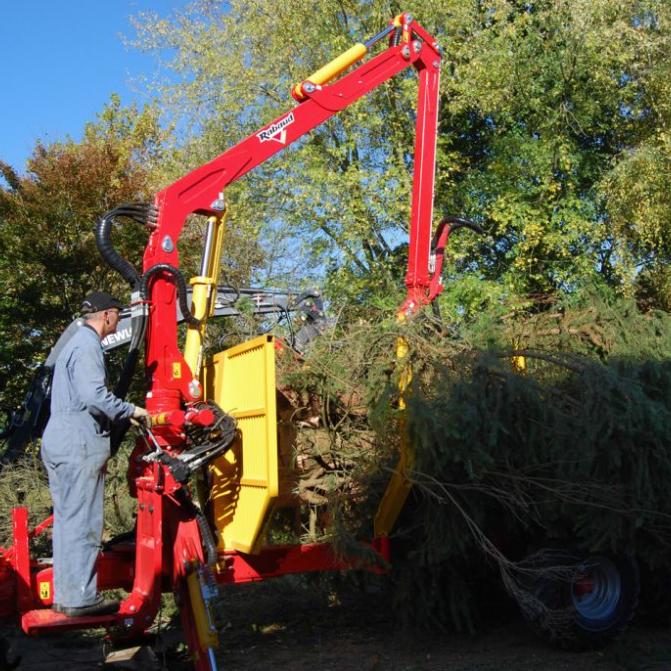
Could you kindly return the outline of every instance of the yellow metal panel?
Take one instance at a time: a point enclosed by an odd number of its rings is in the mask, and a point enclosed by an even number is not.
[[[214,462],[210,469],[212,477],[211,500],[214,523],[219,531],[219,550],[236,550],[247,553],[256,552],[266,522],[279,489],[275,379],[275,350],[273,336],[263,336],[216,355],[206,369],[204,383],[207,396],[237,420],[239,437],[227,454]]]

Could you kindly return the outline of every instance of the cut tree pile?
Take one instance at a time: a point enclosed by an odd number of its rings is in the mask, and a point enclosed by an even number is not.
[[[395,533],[395,540],[406,549],[407,564],[398,581],[398,596],[416,621],[450,621],[459,627],[472,627],[479,603],[491,592],[483,586],[483,575],[495,565],[509,591],[524,603],[530,572],[567,572],[560,562],[530,562],[524,558],[543,549],[561,548],[583,552],[635,554],[651,570],[669,563],[671,544],[671,503],[667,494],[671,475],[671,319],[667,313],[640,312],[634,303],[593,293],[563,304],[516,311],[494,318],[488,313],[460,328],[459,334],[426,317],[400,326],[392,315],[341,329],[318,342],[300,370],[286,372],[285,383],[323,401],[321,430],[303,425],[298,442],[300,459],[314,463],[306,479],[327,509],[325,535],[344,551],[355,547],[356,540],[370,537],[373,514],[397,459],[401,432],[406,429],[415,451],[414,492]],[[406,413],[398,411],[398,380],[403,371],[412,370],[412,383],[405,395]],[[400,364],[394,359],[398,337],[406,340],[410,355]]]

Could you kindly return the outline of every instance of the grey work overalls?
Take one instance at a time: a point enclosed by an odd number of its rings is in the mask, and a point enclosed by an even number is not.
[[[42,439],[42,457],[47,469],[54,508],[53,543],[54,603],[67,607],[90,606],[98,600],[95,567],[101,541],[103,525],[104,467],[110,455],[109,422],[131,417],[135,406],[117,398],[107,389],[103,352],[98,334],[89,325],[83,325],[68,343],[58,357],[54,371],[51,400],[51,415]]]

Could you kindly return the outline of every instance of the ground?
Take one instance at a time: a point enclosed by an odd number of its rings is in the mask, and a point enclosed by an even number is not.
[[[499,612],[475,635],[441,631],[418,632],[398,627],[389,599],[382,592],[351,588],[337,600],[329,590],[300,578],[288,577],[264,584],[230,587],[224,591],[219,612],[222,646],[218,654],[220,669],[247,671],[263,668],[296,671],[671,671],[671,630],[667,627],[650,627],[636,622],[615,642],[603,650],[578,653],[556,650],[537,638],[523,623],[512,608]],[[53,638],[26,639],[15,627],[5,626],[2,634],[22,657],[21,671],[83,671],[102,668],[103,660],[103,637],[97,633],[71,633]],[[170,651],[158,657],[170,671],[185,671],[190,668],[179,656],[179,631],[173,622],[162,627],[160,638]]]

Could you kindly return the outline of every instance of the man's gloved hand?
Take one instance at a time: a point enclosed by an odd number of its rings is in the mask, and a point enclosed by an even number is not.
[[[135,406],[133,413],[131,417],[131,423],[135,426],[143,426],[146,428],[150,428],[152,423],[151,421],[151,417],[147,410],[139,406]]]

